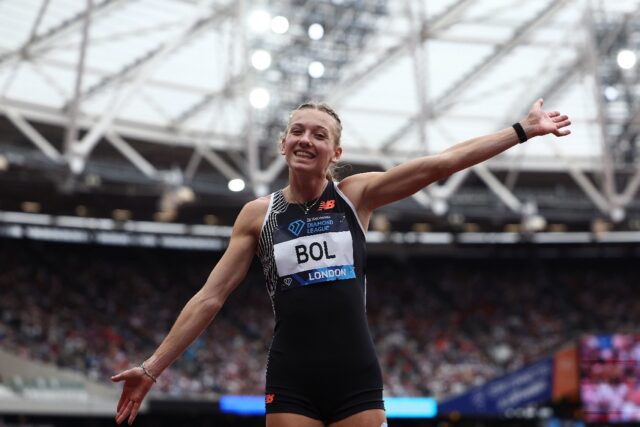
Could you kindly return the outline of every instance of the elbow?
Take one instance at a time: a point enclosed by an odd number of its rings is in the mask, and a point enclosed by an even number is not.
[[[233,277],[226,281],[222,281],[214,280],[210,277],[205,284],[194,297],[194,300],[200,310],[205,310],[206,312],[215,314],[222,308],[228,297],[238,284],[241,281]]]
[[[220,295],[207,295],[203,292],[199,292],[193,300],[199,311],[205,312],[215,316],[220,310],[224,304],[225,299]]]

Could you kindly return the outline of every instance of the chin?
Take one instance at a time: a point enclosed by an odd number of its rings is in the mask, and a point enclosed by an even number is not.
[[[288,164],[290,170],[297,172],[308,174],[316,175],[320,175],[324,176],[325,174],[324,169],[318,168],[318,165],[304,164],[294,164]]]

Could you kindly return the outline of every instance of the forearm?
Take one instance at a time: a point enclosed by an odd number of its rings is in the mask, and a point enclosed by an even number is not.
[[[205,298],[201,290],[193,296],[184,307],[168,334],[157,349],[150,358],[145,361],[145,366],[154,376],[158,376],[185,351],[190,344],[203,332],[216,316],[223,303],[212,298]]]
[[[471,139],[461,143],[457,144],[443,152],[442,155],[446,160],[447,166],[444,171],[447,176],[492,158],[519,143],[518,137],[514,129],[510,127],[492,134]]]
[[[189,345],[202,333],[213,320],[230,294],[244,278],[253,258],[257,244],[258,231],[262,224],[262,219],[266,213],[267,200],[249,202],[241,211],[235,224],[227,249],[210,274],[204,285],[188,302],[183,309],[166,337],[151,357],[145,361],[145,367],[155,376],[159,375],[186,350]]]

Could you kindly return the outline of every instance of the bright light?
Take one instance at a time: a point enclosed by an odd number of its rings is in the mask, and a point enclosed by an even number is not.
[[[448,204],[445,200],[438,198],[434,198],[432,201],[431,205],[431,209],[434,214],[438,216],[442,216],[447,213],[447,212],[449,208]]]
[[[266,89],[262,88],[256,88],[251,91],[249,99],[251,104],[254,108],[261,109],[265,108],[269,104],[270,100],[270,94]]]
[[[249,25],[252,30],[257,33],[264,33],[270,28],[271,24],[271,17],[269,13],[263,10],[255,10],[250,14],[249,19]]]
[[[264,50],[257,50],[252,54],[251,61],[252,65],[258,70],[262,71],[268,69],[271,64],[271,57],[270,53]]]
[[[310,25],[308,29],[308,33],[309,37],[313,40],[321,40],[324,34],[324,29],[322,25],[318,23],[313,23],[315,24]]]
[[[72,155],[72,156],[69,161],[69,167],[72,173],[75,175],[81,174],[85,167],[85,162],[84,158],[78,155]]]
[[[543,231],[547,224],[546,220],[543,216],[536,214],[523,218],[522,224],[525,231],[530,232],[538,232]]]
[[[624,209],[619,207],[614,207],[610,212],[610,216],[612,220],[616,223],[618,223],[625,219],[626,214]]]
[[[609,101],[614,101],[618,98],[619,94],[618,90],[613,86],[607,86],[604,91],[605,98]]]
[[[274,33],[279,34],[284,34],[288,31],[289,27],[289,22],[287,18],[283,16],[277,16],[272,19],[271,24],[271,28]]]
[[[309,64],[308,71],[309,75],[313,78],[318,78],[322,77],[325,71],[325,67],[322,63],[317,61],[314,61]]]
[[[623,69],[627,70],[632,68],[635,66],[637,59],[635,52],[628,50],[621,50],[617,56],[617,61],[619,66]]]
[[[228,182],[228,186],[229,190],[234,192],[238,192],[242,191],[245,187],[245,183],[242,179],[238,178],[234,179],[233,179]]]
[[[189,187],[187,186],[181,186],[175,191],[175,195],[177,199],[180,203],[190,203],[194,201],[195,199],[195,194],[193,190]]]

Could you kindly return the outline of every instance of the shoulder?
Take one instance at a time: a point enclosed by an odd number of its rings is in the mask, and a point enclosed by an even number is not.
[[[364,173],[354,174],[342,180],[336,184],[340,191],[356,206],[361,206],[366,193],[367,187],[370,183],[383,173],[381,172],[366,172]]]
[[[241,213],[244,212],[247,214],[255,215],[266,214],[271,198],[271,194],[249,201],[245,204],[242,209]]]
[[[258,236],[261,230],[263,221],[268,209],[271,197],[271,195],[267,195],[248,202],[244,205],[237,217],[234,226],[234,232],[242,232],[251,234]]]

